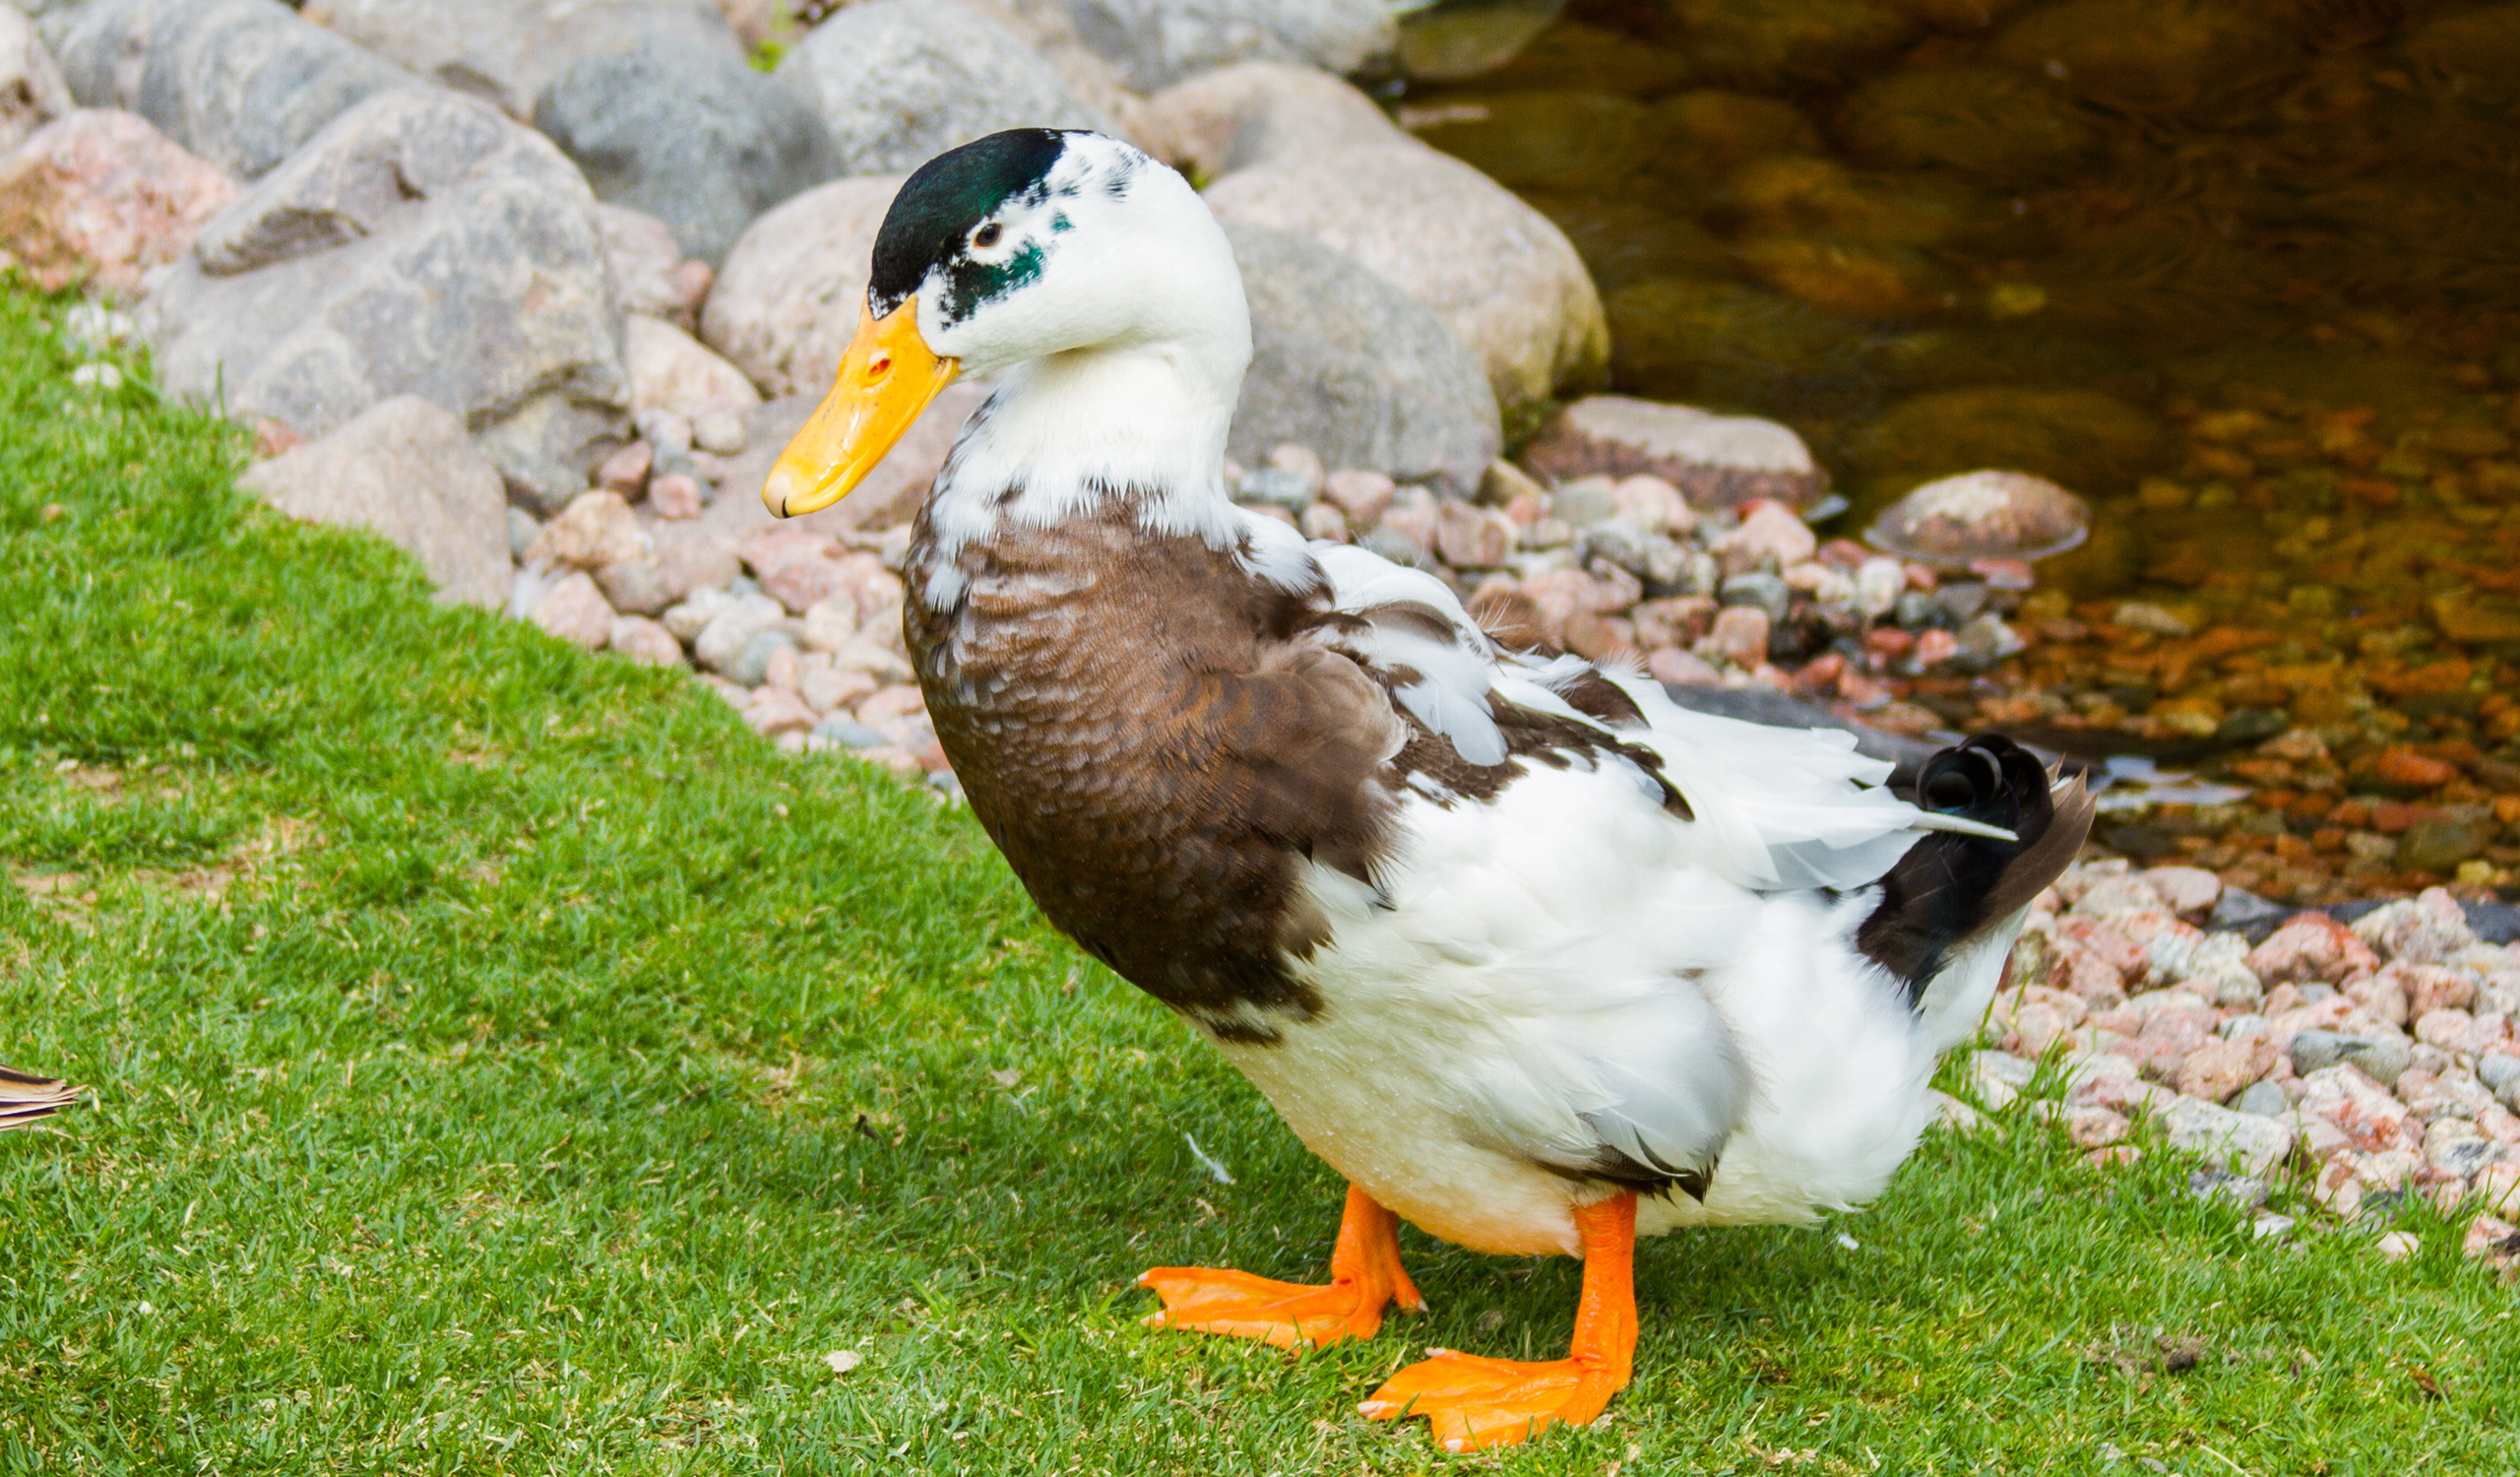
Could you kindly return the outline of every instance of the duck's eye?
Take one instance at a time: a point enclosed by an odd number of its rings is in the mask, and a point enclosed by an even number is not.
[[[987,249],[997,244],[1003,235],[1001,224],[991,222],[979,227],[971,238],[973,246],[979,249]]]

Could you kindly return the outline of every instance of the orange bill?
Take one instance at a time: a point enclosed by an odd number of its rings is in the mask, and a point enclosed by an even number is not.
[[[933,355],[915,326],[915,297],[880,320],[862,306],[859,326],[841,362],[834,388],[782,455],[763,486],[763,502],[778,517],[797,516],[831,506],[856,487],[911,427],[924,409],[959,373],[959,360]]]

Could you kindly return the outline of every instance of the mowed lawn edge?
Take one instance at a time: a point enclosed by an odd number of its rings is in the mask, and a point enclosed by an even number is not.
[[[2195,1194],[2175,1155],[2099,1173],[2023,1106],[1969,1139],[1937,1131],[1874,1209],[1812,1227],[1680,1235],[1641,1250],[1638,1381],[1599,1427],[1464,1463],[1352,1410],[1385,1372],[1430,1343],[1513,1356],[1554,1354],[1573,1307],[1573,1263],[1476,1256],[1404,1233],[1430,1314],[1311,1356],[1143,1330],[1140,1268],[1199,1261],[1304,1279],[1326,1259],[1339,1185],[1183,1027],[1048,931],[968,813],[850,760],[780,756],[689,679],[587,655],[490,613],[431,606],[415,565],[374,539],[291,524],[232,490],[243,439],[205,412],[160,404],[137,361],[118,390],[74,384],[61,301],[0,293],[0,1061],[74,1074],[95,1093],[46,1131],[0,1136],[0,1472],[2298,1472],[2501,1471],[2516,1465],[2513,1293],[2459,1258],[2456,1223],[2412,1207],[2420,1253],[2388,1263],[2362,1232],[2256,1240],[2238,1207]]]

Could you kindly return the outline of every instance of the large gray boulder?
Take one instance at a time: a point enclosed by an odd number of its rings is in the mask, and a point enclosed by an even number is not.
[[[1238,462],[1256,466],[1280,443],[1296,442],[1314,448],[1329,466],[1379,470],[1402,482],[1435,482],[1468,496],[1502,446],[1499,413],[1480,361],[1439,316],[1371,271],[1299,233],[1229,224],[1226,228],[1242,274],[1252,318],[1253,357],[1233,418],[1228,451]]]
[[[628,395],[620,316],[609,289],[594,198],[575,168],[547,140],[507,120],[488,104],[442,90],[413,88],[379,95],[345,114],[211,224],[154,291],[140,315],[165,387],[183,394],[222,397],[231,415],[275,419],[306,435],[324,435],[383,399],[413,393],[459,416],[513,488],[542,508],[558,508],[585,485],[586,471],[626,434]]]
[[[1171,142],[1176,161],[1195,163],[1216,177],[1204,198],[1221,221],[1297,231],[1355,259],[1432,309],[1480,354],[1499,405],[1510,414],[1539,406],[1559,392],[1589,390],[1606,377],[1609,338],[1600,297],[1572,244],[1546,218],[1469,165],[1427,147],[1382,119],[1370,100],[1343,82],[1314,71],[1256,61],[1221,69],[1168,89],[1151,101],[1144,121],[1150,133]]]
[[[243,178],[252,179],[272,170],[346,108],[382,90],[410,85],[415,79],[272,0],[87,0],[86,4],[46,16],[41,25],[77,99],[85,106],[137,112],[185,149]]]
[[[496,610],[504,605],[513,582],[506,506],[499,470],[473,446],[461,419],[416,396],[397,396],[375,405],[331,434],[251,469],[239,482],[293,518],[372,531],[413,555],[427,572],[441,601]]]
[[[564,72],[538,98],[535,124],[577,162],[599,199],[648,213],[667,223],[685,254],[718,266],[749,224],[768,208],[841,173],[838,154],[818,114],[799,96],[751,68],[730,44],[696,44],[672,28],[661,29],[625,51],[584,58]]]
[[[694,326],[698,308],[716,275],[707,265],[687,260],[667,225],[643,212],[598,202],[596,213],[617,303],[625,313],[643,313],[670,320],[688,330]]]
[[[905,173],[939,153],[1003,129],[1033,125],[1115,131],[1114,121],[1080,98],[1056,71],[1006,26],[954,0],[860,0],[823,21],[782,64],[777,75],[818,109],[840,151],[847,174]]]
[[[1272,61],[1313,66],[1335,73],[1351,73],[1393,54],[1397,32],[1388,0],[1066,0],[1077,34],[1093,49],[1116,65],[1134,88],[1150,93],[1200,72],[1242,61]]]
[[[702,311],[701,338],[772,397],[828,392],[864,307],[873,242],[904,177],[887,175],[838,180],[811,190],[766,214],[748,230],[730,254]]]
[[[77,105],[56,61],[44,46],[31,18],[13,9],[0,7],[0,156],[6,156],[46,123],[70,111]]]
[[[516,118],[530,121],[544,91],[579,62],[630,50],[664,32],[694,51],[712,50],[742,59],[743,50],[713,0],[306,0],[305,15],[379,56],[453,89],[484,98]]]

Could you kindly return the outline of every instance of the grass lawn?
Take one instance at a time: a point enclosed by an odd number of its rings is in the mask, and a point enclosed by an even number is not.
[[[2448,1223],[2419,1217],[2423,1253],[2389,1265],[2357,1234],[2254,1243],[2241,1212],[2196,1198],[2167,1154],[2106,1175],[2079,1167],[2055,1130],[2013,1113],[1976,1139],[1936,1134],[1872,1212],[1817,1228],[1681,1235],[1642,1249],[1638,1381],[1600,1426],[1506,1454],[1445,1458],[1422,1432],[1360,1421],[1352,1405],[1423,1343],[1550,1356],[1572,1316],[1576,1265],[1475,1256],[1403,1233],[1433,1314],[1316,1356],[1142,1330],[1138,1269],[1199,1260],[1307,1278],[1326,1262],[1341,1187],[1186,1030],[1044,928],[969,815],[852,762],[779,756],[693,682],[566,648],[523,624],[430,605],[415,566],[377,541],[288,524],[231,490],[240,436],[149,391],[76,387],[55,302],[0,293],[0,1060],[78,1076],[95,1096],[49,1130],[0,1136],[0,1472],[1316,1472],[2469,1473],[2520,1468],[2514,1293],[2460,1262]],[[2161,1336],[2205,1341],[2193,1370],[2146,1368]]]

